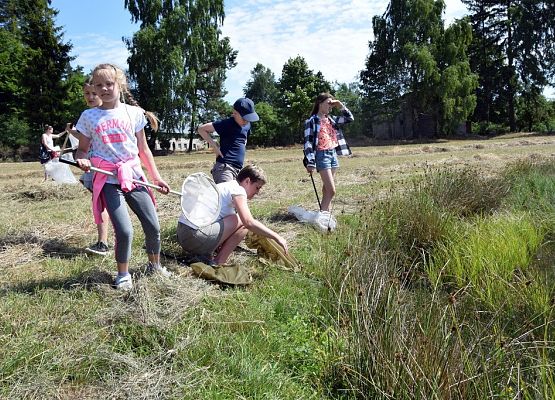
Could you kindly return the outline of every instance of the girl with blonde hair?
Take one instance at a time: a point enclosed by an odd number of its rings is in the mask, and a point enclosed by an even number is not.
[[[169,276],[170,272],[160,265],[160,229],[154,195],[150,189],[143,186],[133,184],[132,179],[147,181],[140,163],[145,166],[152,183],[160,187],[159,192],[167,194],[170,186],[161,178],[151,151],[148,146],[144,130],[148,118],[153,129],[157,129],[158,125],[155,116],[139,107],[129,91],[125,74],[121,69],[111,64],[100,64],[92,71],[92,82],[94,90],[102,102],[100,106],[86,110],[81,115],[75,129],[82,135],[75,158],[81,169],[88,172],[91,166],[113,172],[115,177],[95,172],[93,180],[93,212],[96,223],[101,223],[101,211],[106,208],[111,219],[115,235],[115,256],[118,272],[114,285],[116,289],[130,290],[134,284],[128,270],[133,236],[133,227],[125,202],[138,217],[145,235],[145,243],[148,259],[147,272]],[[90,160],[88,154],[90,148]]]

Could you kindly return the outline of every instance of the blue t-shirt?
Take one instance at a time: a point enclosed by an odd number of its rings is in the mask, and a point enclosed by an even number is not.
[[[243,127],[236,123],[233,117],[231,117],[226,119],[214,122],[213,127],[220,137],[220,150],[224,157],[217,156],[216,161],[222,163],[229,164],[239,169],[243,167],[246,148],[247,138],[250,133],[250,123]]]

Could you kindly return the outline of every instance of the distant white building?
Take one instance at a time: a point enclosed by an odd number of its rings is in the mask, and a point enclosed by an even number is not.
[[[169,150],[177,152],[183,152],[188,151],[189,138],[171,138],[170,143]],[[194,138],[192,145],[192,151],[203,150],[208,148],[207,142],[202,139]],[[162,150],[158,139],[157,141],[156,139],[155,150]]]

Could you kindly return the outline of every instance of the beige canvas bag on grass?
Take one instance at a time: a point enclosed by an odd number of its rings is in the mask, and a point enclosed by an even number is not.
[[[194,274],[201,278],[223,284],[236,286],[241,285],[249,285],[252,281],[252,276],[245,266],[235,264],[219,266],[210,266],[201,262],[194,262],[190,266]]]

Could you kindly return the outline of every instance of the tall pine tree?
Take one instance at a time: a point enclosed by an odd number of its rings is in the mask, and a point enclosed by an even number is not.
[[[71,71],[70,62],[73,58],[69,55],[72,48],[71,43],[64,43],[62,29],[54,25],[54,18],[58,12],[49,7],[51,1],[43,0],[20,1],[22,15],[21,22],[21,35],[23,43],[28,47],[29,60],[23,72],[22,84],[30,90],[25,102],[26,113],[31,126],[36,129],[48,124],[60,127],[64,125],[64,111],[61,102],[66,98],[68,93],[65,81]]]
[[[69,76],[75,73],[69,64],[72,59],[69,55],[72,45],[64,42],[61,28],[55,26],[53,21],[58,11],[51,9],[49,0],[3,0],[0,4],[0,40],[2,45],[0,51],[1,66],[0,71],[0,93],[1,97],[0,118],[0,142],[13,148],[38,141],[44,125],[48,124],[60,129],[68,119],[68,99],[76,97],[74,87],[67,82]],[[80,87],[77,96],[81,98]]]
[[[480,76],[480,84],[478,92],[478,104],[474,119],[490,122],[502,122],[508,125],[511,131],[517,131],[516,108],[517,96],[521,95],[528,99],[534,98],[549,82],[549,76],[553,77],[555,54],[553,43],[553,35],[555,31],[555,7],[552,2],[537,0],[462,0],[469,10],[474,36],[471,53],[472,65]]]

